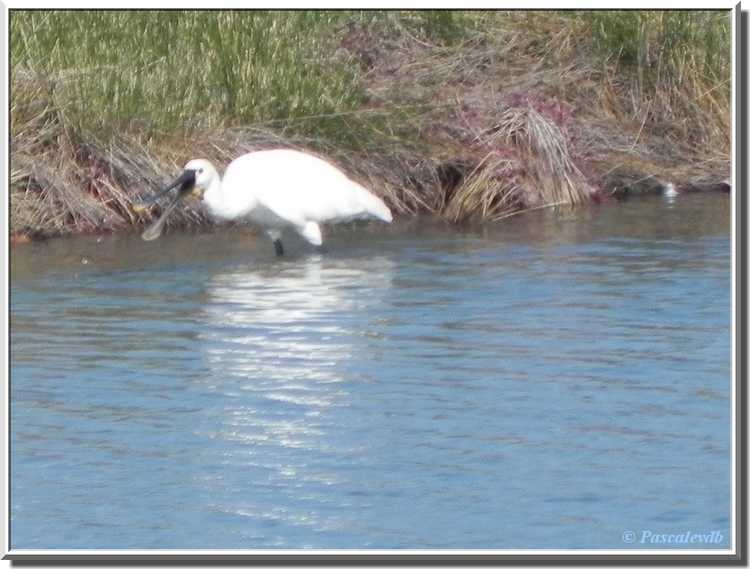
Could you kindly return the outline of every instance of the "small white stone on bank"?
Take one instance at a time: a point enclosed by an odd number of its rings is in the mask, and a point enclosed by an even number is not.
[[[664,189],[664,195],[668,197],[672,197],[676,196],[678,192],[676,190],[673,183],[669,182],[670,183],[667,183]]]

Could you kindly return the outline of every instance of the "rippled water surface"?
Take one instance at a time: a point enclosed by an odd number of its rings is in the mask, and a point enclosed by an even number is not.
[[[11,546],[17,548],[624,548],[623,532],[721,532],[725,542],[702,547],[728,547],[730,532],[730,204],[727,196],[685,196],[671,202],[649,199],[564,213],[542,212],[513,218],[491,227],[457,230],[432,222],[404,222],[391,227],[365,226],[333,231],[322,256],[290,238],[287,258],[276,260],[269,242],[237,227],[204,233],[171,233],[149,244],[132,235],[62,239],[12,248],[11,270]]]

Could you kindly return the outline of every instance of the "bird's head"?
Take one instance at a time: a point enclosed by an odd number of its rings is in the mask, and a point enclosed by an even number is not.
[[[159,198],[171,192],[174,188],[178,188],[177,193],[169,204],[163,209],[160,217],[144,231],[143,238],[147,240],[156,239],[161,233],[167,218],[183,198],[190,196],[201,198],[205,192],[218,177],[217,171],[209,161],[202,159],[195,159],[187,163],[180,175],[167,186],[156,194],[138,204],[134,204],[134,210],[138,212],[144,211],[152,204],[157,202]]]
[[[183,175],[187,176],[190,186],[185,192],[201,199],[205,192],[218,177],[218,173],[212,164],[208,160],[202,159],[194,159],[186,164],[183,171]]]

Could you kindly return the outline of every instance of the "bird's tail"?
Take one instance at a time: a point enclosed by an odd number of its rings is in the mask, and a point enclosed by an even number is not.
[[[367,197],[366,202],[366,209],[369,214],[376,218],[388,223],[392,222],[393,217],[391,211],[381,199],[362,187]]]
[[[374,196],[376,201],[375,206],[372,213],[377,217],[383,221],[387,223],[391,223],[393,218],[390,210],[380,198]]]

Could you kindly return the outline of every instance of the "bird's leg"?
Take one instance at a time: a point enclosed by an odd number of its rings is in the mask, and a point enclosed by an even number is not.
[[[273,242],[276,256],[283,256],[284,252],[283,246],[281,241],[282,231],[277,228],[270,228],[266,230],[267,234]]]

